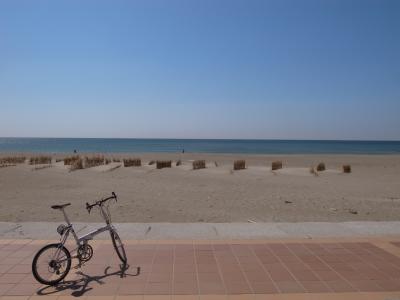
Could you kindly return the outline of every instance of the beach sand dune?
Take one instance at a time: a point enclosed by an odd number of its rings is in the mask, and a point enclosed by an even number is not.
[[[0,168],[0,221],[62,221],[61,213],[50,209],[50,205],[69,202],[74,204],[67,209],[73,221],[101,221],[97,213],[88,214],[84,208],[85,203],[96,200],[115,191],[119,197],[119,202],[111,206],[114,222],[245,222],[249,220],[257,222],[336,221],[361,220],[372,220],[377,221],[400,220],[400,155],[288,155],[284,156],[258,155],[188,154],[147,154],[134,155],[142,159],[142,167],[116,167],[122,163],[115,163],[71,172],[62,162],[53,163],[53,167],[32,171],[32,166],[25,164],[10,167]],[[148,165],[149,160],[168,159],[173,160],[172,168],[157,170],[155,165]],[[327,169],[316,176],[310,173],[310,167],[315,166],[322,161],[326,164]],[[192,170],[192,160],[203,159],[207,160],[207,169]],[[246,159],[246,170],[233,171],[233,160]],[[276,160],[283,160],[283,169],[271,172],[271,163]],[[353,173],[343,175],[341,168],[343,164],[351,164]],[[174,165],[181,158],[182,166]],[[121,153],[112,156],[125,157]]]

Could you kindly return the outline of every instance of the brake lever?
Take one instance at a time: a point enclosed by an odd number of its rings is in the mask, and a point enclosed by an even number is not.
[[[112,192],[112,196],[113,196],[116,202],[117,202],[117,197],[115,193],[116,192]]]

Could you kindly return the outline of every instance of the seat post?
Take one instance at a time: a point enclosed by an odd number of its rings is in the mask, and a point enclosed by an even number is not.
[[[64,209],[65,208],[61,208],[62,211],[66,222],[70,227],[71,224],[67,215]]]

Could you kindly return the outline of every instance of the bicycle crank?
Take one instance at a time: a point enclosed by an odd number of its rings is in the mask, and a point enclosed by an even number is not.
[[[88,244],[84,244],[80,246],[79,247],[77,251],[77,256],[80,262],[86,262],[90,260],[92,258],[93,254],[93,248]]]

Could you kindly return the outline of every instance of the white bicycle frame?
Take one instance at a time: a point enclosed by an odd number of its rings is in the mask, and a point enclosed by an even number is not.
[[[106,231],[113,232],[117,231],[113,225],[112,225],[110,220],[107,214],[104,210],[103,204],[99,205],[101,215],[106,222],[106,226],[101,227],[86,234],[80,237],[78,237],[73,227],[73,225],[70,221],[64,209],[65,208],[61,208],[64,216],[65,221],[67,224],[65,231],[61,236],[60,245],[64,246],[68,238],[70,231],[73,236],[77,246],[71,253],[75,252],[80,246],[85,244],[87,241],[91,240],[97,235]],[[58,260],[59,255],[61,251],[61,247],[56,251],[55,256],[56,260]],[[60,260],[61,263],[68,259],[63,259],[65,260]],[[71,257],[71,259],[73,258],[75,257]]]

